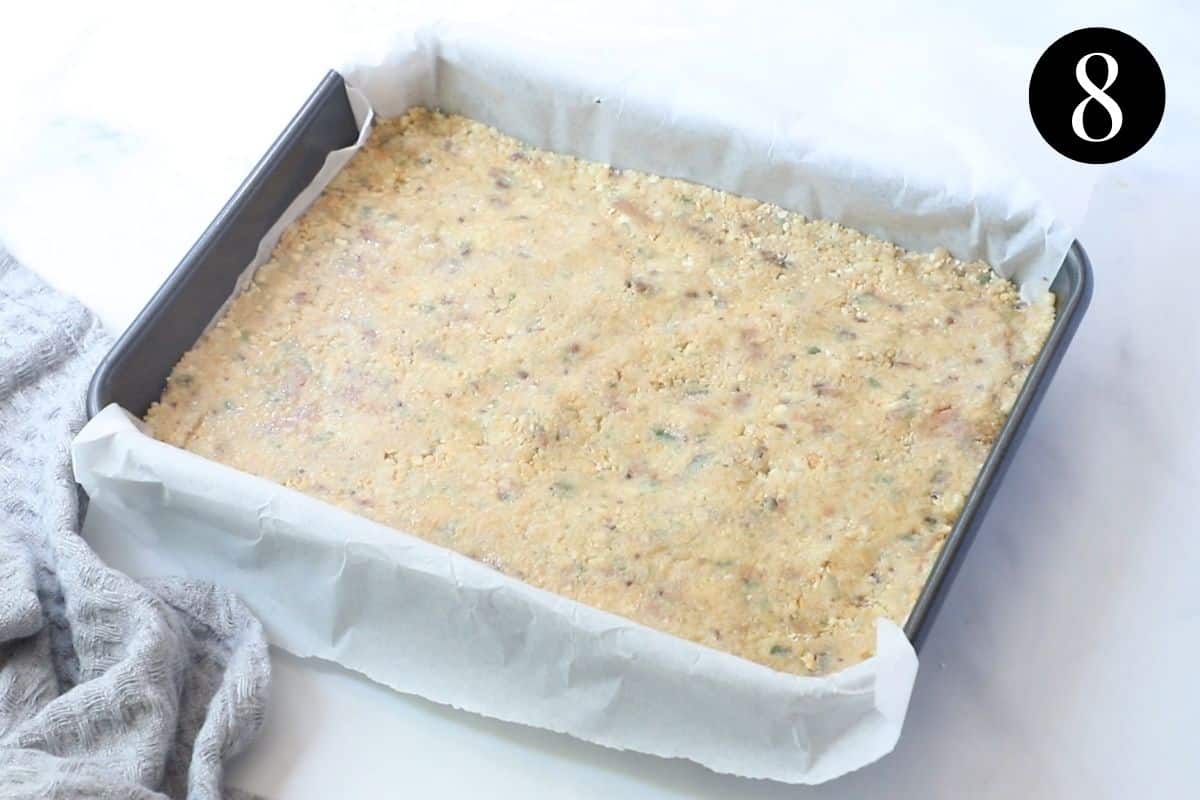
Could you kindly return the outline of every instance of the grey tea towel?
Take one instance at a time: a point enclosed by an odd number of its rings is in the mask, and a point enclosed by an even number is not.
[[[269,682],[267,646],[259,623],[238,599],[210,585],[179,580],[141,584],[105,566],[78,535],[79,507],[69,459],[69,442],[84,422],[84,397],[88,379],[109,343],[96,318],[79,304],[55,291],[0,250],[0,798],[46,797],[129,798],[222,798],[223,763],[247,746],[261,726]]]

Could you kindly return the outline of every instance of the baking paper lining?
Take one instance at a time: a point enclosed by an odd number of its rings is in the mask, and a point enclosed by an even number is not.
[[[819,783],[869,763],[890,751],[899,737],[917,667],[917,655],[894,622],[878,621],[875,657],[831,676],[812,678],[787,674],[655,631],[524,584],[456,554],[290,490],[155,441],[124,410],[111,405],[89,423],[73,445],[76,474],[95,507],[128,521],[122,548],[136,552],[139,575],[183,574],[217,581],[237,592],[259,614],[273,643],[296,654],[333,660],[398,690],[485,715],[559,731],[612,747],[690,759],[722,772],[801,783]],[[1073,238],[1023,185],[982,177],[960,153],[946,159],[944,181],[915,181],[900,165],[860,161],[842,150],[839,126],[799,132],[726,115],[719,103],[699,111],[673,103],[669,91],[652,83],[633,88],[597,75],[567,77],[544,59],[472,32],[430,29],[402,39],[382,57],[344,69],[361,136],[355,146],[331,154],[321,172],[268,233],[238,285],[242,289],[269,256],[283,230],[304,211],[368,136],[373,113],[393,117],[413,105],[429,105],[470,116],[537,146],[619,166],[691,180],[834,221],[921,251],[943,246],[962,259],[984,259],[1020,284],[1026,298],[1046,290]]]

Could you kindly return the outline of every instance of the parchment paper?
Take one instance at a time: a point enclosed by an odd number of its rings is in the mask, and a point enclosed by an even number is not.
[[[548,728],[612,747],[691,759],[720,772],[800,783],[819,783],[869,763],[892,750],[900,733],[917,667],[916,655],[896,624],[880,619],[874,658],[824,679],[789,675],[660,633],[525,585],[465,558],[292,491],[154,441],[121,408],[109,407],[88,424],[73,444],[76,475],[97,508],[128,521],[128,547],[139,552],[142,574],[183,574],[215,580],[235,590],[260,614],[272,642],[296,654],[331,659],[401,691],[498,718]],[[863,142],[862,131],[836,118],[802,131],[732,114],[718,102],[699,109],[675,103],[668,86],[607,80],[471,31],[442,28],[404,36],[379,57],[342,70],[354,87],[352,103],[365,139],[372,111],[390,117],[417,103],[463,113],[537,145],[620,166],[688,179],[780,204],[813,217],[832,219],[918,250],[943,246],[961,258],[981,258],[1020,282],[1026,297],[1045,290],[1073,238],[1025,184],[1003,176],[957,148],[933,149],[919,171],[888,160],[885,147],[859,159],[845,144]],[[269,254],[284,227],[301,214],[357,147],[332,153],[325,168],[267,236],[242,283]]]

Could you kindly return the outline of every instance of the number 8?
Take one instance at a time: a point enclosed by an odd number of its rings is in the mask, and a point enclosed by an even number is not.
[[[1116,136],[1123,124],[1123,114],[1118,104],[1104,92],[1115,83],[1118,71],[1117,61],[1111,55],[1101,52],[1094,52],[1083,56],[1076,65],[1075,74],[1079,85],[1087,92],[1087,96],[1075,107],[1071,121],[1073,131],[1080,138],[1089,142],[1105,142]],[[1110,116],[1110,130],[1107,135],[1097,138],[1089,136],[1083,124],[1084,111],[1088,103],[1093,100],[1097,101]],[[1103,87],[1098,87],[1091,81],[1086,72],[1086,64],[1093,56],[1098,56],[1104,60],[1106,67],[1106,79]]]

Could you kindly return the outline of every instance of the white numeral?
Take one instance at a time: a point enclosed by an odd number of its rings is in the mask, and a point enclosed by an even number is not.
[[[1072,117],[1072,129],[1078,137],[1089,142],[1105,142],[1116,136],[1123,124],[1123,114],[1118,104],[1104,92],[1115,83],[1118,71],[1117,61],[1111,55],[1101,52],[1093,52],[1082,57],[1076,65],[1075,73],[1079,85],[1087,92],[1087,96],[1075,108]],[[1110,117],[1110,129],[1106,136],[1096,138],[1090,136],[1084,127],[1083,118],[1085,107],[1093,100],[1097,101]],[[1086,66],[1089,60],[1098,55],[1105,63],[1107,70],[1104,86],[1098,87],[1091,81],[1086,72]]]

